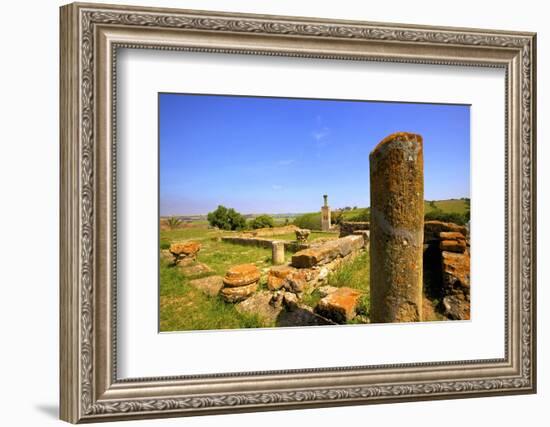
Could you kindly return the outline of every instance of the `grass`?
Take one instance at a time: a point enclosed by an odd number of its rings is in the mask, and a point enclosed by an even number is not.
[[[348,287],[356,289],[362,292],[357,309],[357,314],[369,316],[370,294],[370,255],[368,251],[364,251],[352,261],[347,263],[329,275],[328,280],[328,285],[338,287]]]
[[[268,327],[273,325],[267,324],[258,317],[239,313],[235,310],[234,305],[225,303],[220,297],[213,298],[205,295],[188,284],[191,279],[185,277],[180,273],[179,268],[171,265],[170,261],[161,258],[160,265],[160,330],[164,332],[171,331],[246,328]],[[171,230],[161,231],[161,247],[176,241],[192,240],[201,242],[201,248],[196,261],[204,263],[213,269],[213,273],[202,275],[206,276],[215,274],[223,276],[231,266],[246,263],[255,263],[260,270],[271,266],[271,249],[243,246],[212,239],[226,233],[209,229],[205,226]],[[259,287],[264,287],[265,283],[261,282]],[[288,260],[292,254],[286,254]]]
[[[353,221],[355,222],[370,221],[370,208],[358,208],[345,211],[341,212],[343,221]]]
[[[467,209],[467,204],[466,200],[462,199],[450,199],[446,200],[433,201],[434,206],[441,210],[445,213],[455,213],[463,215]],[[426,201],[425,204],[425,214],[434,210],[434,209],[430,202]]]
[[[205,295],[189,285],[189,280],[183,277],[176,267],[171,266],[167,261],[162,259],[160,269],[161,288],[160,293],[160,330],[164,332],[172,331],[223,329],[246,328],[255,328],[267,326],[261,319],[256,316],[239,313],[232,304],[227,304],[218,297],[213,298]]]

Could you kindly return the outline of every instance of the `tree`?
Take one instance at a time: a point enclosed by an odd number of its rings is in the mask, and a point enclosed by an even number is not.
[[[246,227],[246,221],[245,217],[232,208],[227,208],[224,206],[220,205],[212,212],[208,213],[207,218],[211,226],[219,228],[225,230],[240,230]]]
[[[321,230],[321,215],[319,211],[314,213],[309,213],[298,216],[294,219],[293,223],[300,228],[304,229],[315,230]]]
[[[251,228],[255,229],[262,228],[270,228],[274,227],[274,220],[271,216],[267,215],[263,214],[265,215],[260,215],[253,219],[250,224]]]

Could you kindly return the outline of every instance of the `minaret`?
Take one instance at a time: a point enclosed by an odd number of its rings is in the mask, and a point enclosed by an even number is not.
[[[327,194],[323,195],[324,200],[324,204],[321,209],[321,223],[322,231],[329,231],[331,227],[331,213],[330,208],[328,205],[327,200],[328,196],[326,195]]]

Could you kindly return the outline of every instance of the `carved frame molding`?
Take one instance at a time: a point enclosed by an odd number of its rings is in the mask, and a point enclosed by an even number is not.
[[[535,108],[535,34],[525,33],[315,19],[87,4],[73,4],[61,7],[61,49],[60,122],[61,148],[61,266],[60,323],[61,419],[74,422],[173,416],[448,398],[500,394],[534,393],[536,389],[535,272],[536,263]],[[300,370],[164,378],[116,379],[116,216],[116,141],[116,51],[120,47],[340,59],[496,67],[506,68],[506,225],[506,338],[504,359]]]

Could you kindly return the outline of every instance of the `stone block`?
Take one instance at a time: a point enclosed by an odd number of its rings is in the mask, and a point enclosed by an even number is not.
[[[223,280],[226,287],[238,287],[248,285],[259,281],[260,277],[260,272],[257,266],[253,264],[242,264],[231,267],[227,272]]]
[[[236,287],[225,287],[221,289],[220,294],[225,301],[229,303],[236,303],[244,300],[250,296],[256,291],[258,286],[258,282],[254,282],[254,283],[247,285]]]
[[[195,288],[210,296],[214,296],[218,295],[223,286],[223,278],[220,276],[210,276],[208,277],[192,280],[188,283]]]
[[[356,314],[356,309],[361,293],[357,290],[345,287],[339,289],[323,298],[319,301],[315,308],[316,313],[322,316],[330,319],[337,323],[344,324],[351,320]]]
[[[211,268],[205,264],[201,263],[195,263],[197,264],[187,265],[185,264],[180,266],[179,269],[184,276],[189,278],[213,272]]]
[[[278,316],[282,310],[282,305],[272,304],[273,294],[268,291],[263,291],[256,293],[243,301],[235,305],[235,308],[238,312],[252,315],[256,315],[269,324],[274,324]]]
[[[470,282],[470,255],[445,251],[444,251],[441,253],[442,257],[443,289],[445,295],[453,294],[457,290],[466,290],[469,294]]]

